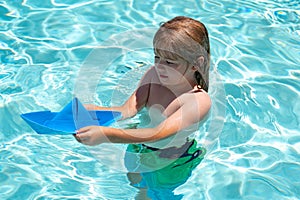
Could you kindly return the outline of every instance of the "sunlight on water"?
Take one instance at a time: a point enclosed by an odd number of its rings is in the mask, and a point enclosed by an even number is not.
[[[189,180],[174,191],[177,194],[183,194],[185,199],[300,199],[300,114],[300,71],[299,67],[300,5],[298,1],[281,0],[247,1],[191,1],[126,1],[89,0],[91,1],[58,0],[36,1],[32,0],[0,1],[0,179],[0,199],[133,199],[137,191],[130,186],[125,174],[110,168],[100,162],[83,146],[77,143],[72,136],[43,136],[37,134],[18,116],[22,113],[44,110],[58,111],[73,97],[75,84],[89,54],[103,42],[111,38],[118,41],[125,32],[145,28],[157,28],[160,23],[178,15],[186,15],[200,20],[206,24],[210,34],[212,68],[221,78],[226,97],[222,99],[218,98],[218,86],[217,82],[211,84],[211,96],[217,105],[226,105],[226,115],[219,119],[203,125],[197,139],[203,141],[203,133],[211,131],[215,146],[211,146],[206,157],[194,171]],[[120,104],[132,91],[145,70],[153,62],[152,53],[147,49],[128,53],[118,58],[105,69],[98,87],[93,92],[94,103],[105,105]],[[139,119],[131,119],[132,124],[138,123]]]

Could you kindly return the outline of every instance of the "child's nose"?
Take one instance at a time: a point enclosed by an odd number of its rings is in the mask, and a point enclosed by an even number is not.
[[[159,59],[156,64],[158,68],[164,69],[165,67],[163,62],[162,59]]]

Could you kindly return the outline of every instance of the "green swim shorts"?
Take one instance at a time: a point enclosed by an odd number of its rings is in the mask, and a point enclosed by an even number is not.
[[[172,147],[164,149],[159,149],[151,147],[141,144],[132,144],[128,145],[126,154],[125,159],[125,164],[129,172],[140,173],[143,179],[139,187],[158,188],[165,188],[176,187],[184,183],[188,179],[191,174],[192,170],[202,161],[206,152],[205,148],[197,147],[196,139],[189,141],[181,147],[177,148],[176,147]]]

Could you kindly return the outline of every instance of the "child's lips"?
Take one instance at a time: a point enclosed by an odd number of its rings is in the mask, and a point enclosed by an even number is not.
[[[168,76],[160,74],[160,77],[163,78],[168,78]]]

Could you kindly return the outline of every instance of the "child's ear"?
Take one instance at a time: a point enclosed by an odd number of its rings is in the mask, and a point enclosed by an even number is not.
[[[197,63],[200,67],[201,66],[203,65],[205,60],[204,56],[200,56],[199,58],[198,56]]]

